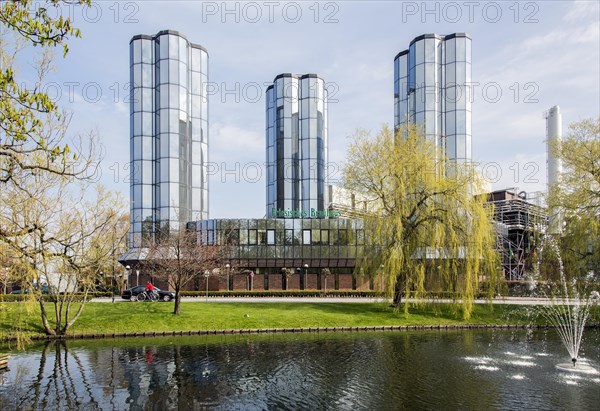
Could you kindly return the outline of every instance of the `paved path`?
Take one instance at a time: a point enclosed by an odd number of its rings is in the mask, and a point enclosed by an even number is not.
[[[376,303],[389,302],[389,299],[381,298],[355,297],[209,297],[207,302],[244,303],[306,303]],[[493,304],[528,305],[546,305],[551,304],[552,300],[548,298],[514,297],[500,297],[492,301]],[[182,302],[195,302],[202,303],[207,301],[205,297],[183,297]],[[435,300],[419,300],[423,302],[449,303],[453,300],[445,299],[439,299]],[[113,299],[104,297],[102,298],[93,298],[91,302],[106,302],[110,303]],[[477,304],[487,304],[488,300],[480,299],[473,302]],[[129,302],[129,300],[125,300],[118,297],[114,302]],[[411,302],[416,302],[416,300],[411,300]]]

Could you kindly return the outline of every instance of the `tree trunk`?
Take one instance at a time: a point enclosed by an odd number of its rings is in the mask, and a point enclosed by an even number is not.
[[[403,290],[402,289],[402,277],[400,274],[396,279],[396,283],[394,287],[393,303],[391,304],[395,307],[399,307],[401,303]]]
[[[78,309],[72,319],[69,320],[68,316],[68,312],[70,307],[70,303],[68,304],[67,309],[67,313],[65,316],[65,324],[61,331],[61,335],[66,335],[68,330],[77,320],[80,316],[83,311],[87,298],[87,288],[82,299],[82,300]]]
[[[173,314],[175,315],[179,315],[180,313],[180,302],[181,298],[179,290],[176,290],[175,301],[174,305],[174,309]]]
[[[55,330],[52,329],[48,321],[47,313],[41,296],[39,300],[40,310],[41,314],[42,324],[47,335],[54,335],[56,334]]]

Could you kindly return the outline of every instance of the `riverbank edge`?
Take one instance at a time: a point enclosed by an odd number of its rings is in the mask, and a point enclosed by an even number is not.
[[[440,330],[489,329],[551,329],[556,327],[549,325],[527,324],[451,324],[443,325],[411,325],[389,326],[363,326],[341,327],[319,327],[297,328],[279,328],[245,329],[199,330],[146,332],[118,333],[95,333],[56,335],[33,335],[27,337],[32,341],[77,340],[114,339],[121,338],[139,338],[154,337],[223,335],[239,335],[244,334],[248,335],[265,334],[286,334],[352,332],[411,331]],[[17,336],[5,336],[4,342],[16,341]],[[600,328],[600,324],[589,324],[584,328]]]

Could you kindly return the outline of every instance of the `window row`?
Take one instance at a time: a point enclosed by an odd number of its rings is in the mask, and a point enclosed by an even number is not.
[[[207,121],[199,118],[187,118],[184,111],[176,110],[160,110],[158,116],[150,112],[136,112],[132,113],[131,118],[130,130],[132,136],[152,136],[156,133],[167,135],[173,135],[190,136],[193,141],[205,141],[207,136],[206,131],[208,128]]]
[[[195,221],[195,226],[198,231],[225,231],[255,229],[259,229],[263,230],[272,229],[279,231],[286,229],[300,230],[307,229],[352,230],[363,230],[363,220],[355,219],[345,219],[345,218],[325,220],[319,219],[303,219],[299,218],[297,219],[214,219],[202,221]]]
[[[294,258],[301,259],[354,258],[361,255],[363,246],[302,246],[298,247],[286,246],[259,246],[239,246],[235,247],[228,253],[231,259],[247,260],[251,259],[264,258],[290,259]]]
[[[278,230],[272,229],[233,229],[231,230],[217,230],[216,235],[219,237],[215,239],[215,231],[211,230],[199,231],[198,236],[200,241],[205,244],[213,244],[230,245],[339,245],[343,246],[364,244],[364,230],[347,230],[341,229],[337,230],[325,229],[305,229],[301,230],[293,229]]]

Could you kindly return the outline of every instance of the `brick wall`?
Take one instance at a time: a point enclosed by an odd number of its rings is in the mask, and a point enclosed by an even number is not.
[[[247,284],[246,275],[242,274],[237,274],[233,276],[233,289],[236,290],[246,290],[247,288]]]
[[[295,274],[292,274],[288,279],[288,289],[291,290],[298,290],[299,288],[299,275]]]
[[[365,277],[357,277],[356,280],[356,289],[362,291],[371,289],[370,288],[370,281],[368,277],[364,276]]]
[[[264,290],[264,275],[262,274],[255,274],[253,279],[252,282],[252,289],[255,290]]]
[[[281,290],[283,289],[282,280],[282,275],[280,274],[270,274],[269,277],[269,289],[272,290]]]
[[[225,275],[226,276],[221,276],[217,277],[218,283],[218,290],[225,291],[227,290],[227,276]]]
[[[306,281],[307,283],[305,287],[305,289],[310,290],[316,290],[317,288],[317,274],[312,273],[308,273],[306,277]]]
[[[339,274],[339,289],[342,290],[351,290],[352,288],[352,283],[353,275],[351,274]]]

